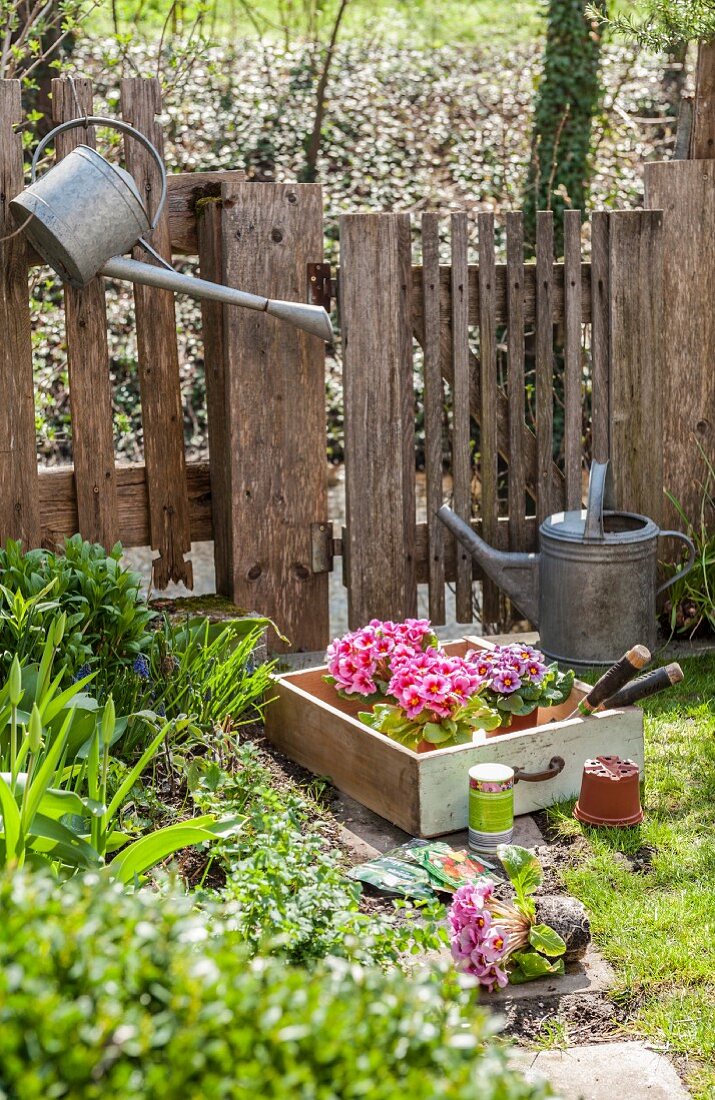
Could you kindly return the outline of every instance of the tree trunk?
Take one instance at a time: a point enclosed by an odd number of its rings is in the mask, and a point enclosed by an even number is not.
[[[586,0],[549,0],[547,36],[544,52],[543,74],[536,98],[531,157],[524,207],[526,241],[533,248],[535,237],[536,210],[554,210],[555,243],[557,255],[563,252],[563,209],[584,209],[591,173],[590,155],[592,119],[600,101],[601,89],[599,73],[601,40],[598,24],[585,16]]]

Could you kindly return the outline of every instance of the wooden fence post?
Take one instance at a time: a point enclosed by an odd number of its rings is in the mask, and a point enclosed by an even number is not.
[[[315,544],[327,535],[327,466],[325,450],[325,353],[322,341],[262,313],[203,301],[204,335],[217,590],[240,606],[271,616],[294,648],[311,651],[325,647],[329,638],[328,575],[314,559]],[[206,201],[199,215],[199,246],[202,277],[269,297],[306,301],[308,263],[323,259],[323,192],[319,185],[236,183],[224,184],[221,205]],[[274,636],[271,648],[282,648]]]
[[[0,540],[3,544],[8,537],[21,539],[26,546],[38,546],[40,541],[40,506],[35,433],[32,353],[27,271],[27,248],[22,233],[0,242]],[[0,79],[0,238],[16,232],[17,226],[9,211],[9,203],[23,188],[23,161],[21,135],[13,130],[22,120],[20,81]]]
[[[660,524],[663,514],[663,410],[662,391],[664,380],[661,357],[661,334],[663,322],[663,216],[661,211],[618,211],[610,213],[609,255],[610,309],[610,383],[611,459],[617,508],[648,515]]]
[[[698,523],[707,469],[706,461],[715,466],[715,250],[715,160],[685,160],[645,165],[646,206],[662,209],[664,217],[664,296],[661,326],[664,362],[667,366],[663,380],[664,402],[663,423],[664,483],[692,522]],[[669,502],[664,515],[668,526],[683,522]],[[715,519],[712,509],[707,518],[711,524]]]
[[[98,276],[82,289],[64,286],[65,319],[72,426],[72,452],[79,530],[84,538],[110,549],[118,539],[117,493],[104,279]],[[91,80],[77,77],[72,84],[66,79],[52,80],[52,100],[53,122],[60,123],[93,113],[93,97]],[[58,158],[64,157],[80,143],[95,146],[94,129],[86,130],[78,127],[58,136],[56,143]]]
[[[412,372],[411,259],[409,214],[352,214],[340,218],[341,266],[340,290],[345,418],[347,546],[349,573],[348,613],[351,629],[360,626],[374,617],[397,619],[416,614],[415,541],[414,402]]]
[[[153,579],[156,587],[163,590],[171,580],[182,581],[190,588],[193,584],[192,563],[183,557],[191,548],[190,526],[183,428],[183,405],[181,397],[174,296],[172,292],[135,284],[134,289],[144,445],[151,528],[151,546],[160,553],[153,565]],[[148,138],[163,157],[163,137],[156,117],[162,109],[159,79],[124,78],[121,84],[122,117]],[[150,153],[128,135],[125,139],[126,163],[138,186],[147,208],[154,214],[157,171]],[[149,242],[165,260],[171,261],[169,214],[166,208]],[[139,246],[134,251],[134,259],[153,262]]]

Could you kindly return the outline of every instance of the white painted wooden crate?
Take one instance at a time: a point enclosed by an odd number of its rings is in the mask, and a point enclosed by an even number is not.
[[[553,755],[563,757],[566,767],[554,778],[540,782],[519,782],[515,787],[515,811],[517,815],[537,810],[578,794],[584,761],[601,754],[615,754],[634,760],[642,770],[644,763],[642,711],[633,707],[605,711],[590,718],[565,719],[590,688],[577,680],[570,698],[564,706],[539,709],[533,728],[492,737],[476,743],[445,748],[417,754],[359,722],[357,712],[365,709],[364,702],[344,700],[322,679],[327,669],[322,667],[283,674],[275,679],[275,698],[265,710],[267,737],[278,750],[315,774],[329,776],[336,787],[410,834],[431,837],[467,828],[468,771],[475,763],[498,762],[530,771],[546,770]],[[447,653],[461,655],[469,648],[492,648],[486,638],[445,644]]]

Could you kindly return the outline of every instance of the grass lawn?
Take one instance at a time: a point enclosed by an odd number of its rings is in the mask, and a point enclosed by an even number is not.
[[[639,828],[620,830],[585,829],[589,844],[577,847],[573,865],[564,875],[566,885],[590,910],[595,941],[616,972],[614,995],[633,1011],[632,1026],[646,1038],[678,1059],[685,1060],[688,1085],[699,1100],[715,1096],[715,655],[681,661],[686,678],[681,685],[645,703],[646,775],[644,798],[645,820]],[[581,833],[581,826],[572,819],[570,804],[550,812],[551,825],[564,837]],[[621,854],[632,855],[646,846],[653,849],[651,866],[642,873],[633,873]]]

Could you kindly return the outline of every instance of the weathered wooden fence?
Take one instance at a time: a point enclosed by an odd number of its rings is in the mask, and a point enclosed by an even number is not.
[[[552,214],[538,214],[536,262],[524,265],[521,214],[507,214],[506,264],[495,263],[493,214],[477,214],[479,264],[468,264],[468,222],[463,212],[451,215],[451,266],[439,265],[437,213],[422,217],[422,266],[411,266],[410,219],[404,214],[349,215],[342,218],[340,295],[344,356],[347,517],[346,534],[350,622],[355,625],[370,616],[415,612],[417,583],[429,583],[429,613],[435,624],[445,621],[445,581],[456,581],[457,620],[472,620],[472,581],[479,573],[434,515],[443,499],[443,417],[446,383],[451,393],[451,465],[454,509],[497,548],[535,549],[538,522],[552,512],[581,506],[584,442],[598,460],[612,458],[618,506],[659,517],[662,507],[662,415],[659,329],[662,306],[662,215],[656,211],[596,213],[591,220],[592,258],[581,262],[581,214],[568,211],[565,217],[565,261],[554,263]],[[424,351],[424,404],[427,522],[415,523],[414,464],[413,335]],[[562,469],[554,463],[555,348],[562,349],[564,462]],[[526,424],[524,390],[527,331],[535,373],[535,431]],[[584,326],[589,328],[592,419],[584,438]],[[498,618],[497,594],[485,584],[485,621]],[[479,424],[479,460],[474,469],[470,458],[471,422]],[[498,487],[500,460],[506,467],[509,500],[499,503]],[[477,471],[481,498],[475,510],[472,491]]]
[[[451,215],[451,264],[439,264],[439,214],[422,215],[422,264],[412,263],[412,225],[407,214],[348,215],[341,219],[341,266],[337,280],[344,365],[347,523],[335,532],[326,507],[324,354],[321,342],[261,314],[204,302],[203,315],[210,463],[185,462],[173,296],[164,291],[135,286],[145,463],[123,467],[115,462],[103,282],[64,292],[72,420],[73,467],[39,470],[36,463],[27,272],[37,261],[18,234],[0,243],[0,428],[0,539],[19,536],[27,545],[48,544],[77,531],[96,542],[153,547],[156,587],[175,579],[191,584],[190,542],[214,539],[217,589],[241,606],[270,614],[298,649],[319,650],[329,638],[328,575],[342,554],[351,623],[416,613],[418,583],[429,584],[429,613],[437,624],[445,618],[445,583],[456,583],[458,620],[472,621],[472,579],[480,575],[433,516],[443,497],[445,423],[449,423],[453,506],[495,545],[517,549],[534,548],[538,521],[551,511],[580,504],[584,447],[613,461],[619,505],[659,517],[662,504],[662,419],[659,320],[662,304],[662,215],[656,211],[597,213],[591,220],[591,260],[582,262],[580,214],[566,214],[566,259],[554,263],[552,215],[539,215],[536,263],[524,264],[520,214],[506,215],[506,264],[495,261],[493,216],[478,214],[478,264],[469,263],[467,215]],[[318,185],[246,183],[239,172],[170,175],[168,211],[152,240],[161,255],[198,255],[202,276],[274,297],[306,299],[323,257],[322,192]],[[19,84],[0,81],[0,238],[14,231],[7,205],[23,183]],[[124,80],[121,91],[122,115],[161,147],[159,87],[155,81]],[[417,344],[423,347],[427,520],[416,522],[413,367]],[[57,121],[92,112],[91,84],[76,80],[76,98],[64,81],[55,81],[53,101]],[[144,153],[126,144],[127,163],[150,206],[156,182]],[[563,369],[563,463],[554,462],[554,384]],[[592,382],[590,423],[583,418],[585,348]],[[534,423],[526,418],[525,374],[534,368]],[[498,614],[497,594],[485,586],[485,618]],[[56,153],[64,156],[82,131],[70,131]]]

